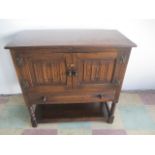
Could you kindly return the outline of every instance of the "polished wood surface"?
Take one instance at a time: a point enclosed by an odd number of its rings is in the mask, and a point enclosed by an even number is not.
[[[117,31],[111,30],[106,31],[104,30],[59,30],[45,31],[26,31],[22,32],[10,43],[5,47],[10,49],[13,60],[26,104],[29,110],[31,118],[32,126],[36,127],[42,112],[42,119],[47,121],[53,119],[59,119],[58,115],[61,116],[61,121],[63,116],[68,119],[74,118],[83,120],[87,118],[92,114],[93,119],[100,115],[103,119],[109,123],[113,123],[115,107],[118,101],[126,69],[130,54],[131,48],[136,45],[130,41]],[[94,103],[98,105],[96,110]],[[73,115],[77,112],[77,116]],[[87,111],[84,110],[88,107]],[[79,111],[81,106],[81,112]],[[93,117],[95,113],[96,117]]]
[[[33,47],[37,48],[54,47],[64,47],[71,46],[69,47],[79,46],[106,47],[134,47],[137,45],[131,41],[119,32],[120,31],[114,30],[76,30],[72,29],[74,30],[29,30],[20,32],[16,34],[12,41],[13,42],[8,43],[5,48],[9,49],[12,48],[28,48]]]

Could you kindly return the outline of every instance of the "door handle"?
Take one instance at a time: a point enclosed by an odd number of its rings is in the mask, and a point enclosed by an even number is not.
[[[66,75],[71,77],[72,75],[72,70],[70,68],[66,73]]]
[[[77,74],[76,70],[72,70],[72,76],[77,76]]]
[[[77,76],[77,74],[76,70],[72,69],[70,69],[66,72],[67,76],[71,76],[69,77],[73,76]]]

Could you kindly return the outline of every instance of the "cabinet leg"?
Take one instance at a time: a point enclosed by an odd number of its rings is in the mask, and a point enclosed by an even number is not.
[[[37,119],[35,111],[36,109],[36,105],[32,105],[28,107],[31,119],[32,128],[33,127],[37,127]]]
[[[112,102],[111,108],[109,110],[109,116],[107,120],[108,123],[113,123],[114,118],[114,114],[116,106],[116,103],[114,102]]]
[[[107,119],[107,123],[113,123],[114,117],[115,116],[109,116],[108,121]]]
[[[104,118],[107,119],[108,119],[109,114],[106,107],[106,102],[101,102],[100,105],[101,112]]]

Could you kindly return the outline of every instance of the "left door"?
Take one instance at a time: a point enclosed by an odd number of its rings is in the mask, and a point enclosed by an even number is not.
[[[43,93],[41,92],[48,93],[65,92],[65,90],[71,88],[72,86],[72,77],[66,75],[68,68],[69,64],[71,64],[71,59],[72,61],[71,55],[70,55],[66,53],[54,53],[51,51],[34,50],[30,51],[22,51],[18,50],[20,51],[14,51],[13,50],[12,55],[16,68],[17,72],[21,86],[22,90],[25,92],[28,90],[29,93],[33,92],[34,93]]]

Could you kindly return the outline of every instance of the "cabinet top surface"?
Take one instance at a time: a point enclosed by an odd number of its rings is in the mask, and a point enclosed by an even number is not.
[[[36,47],[42,48],[55,47],[60,46],[64,47],[69,46],[82,46],[101,47],[136,47],[136,44],[131,41],[126,37],[116,30],[75,30],[71,29],[73,30],[28,30],[19,32],[12,37],[12,41],[9,42],[5,47],[6,49],[21,48],[38,48]]]

